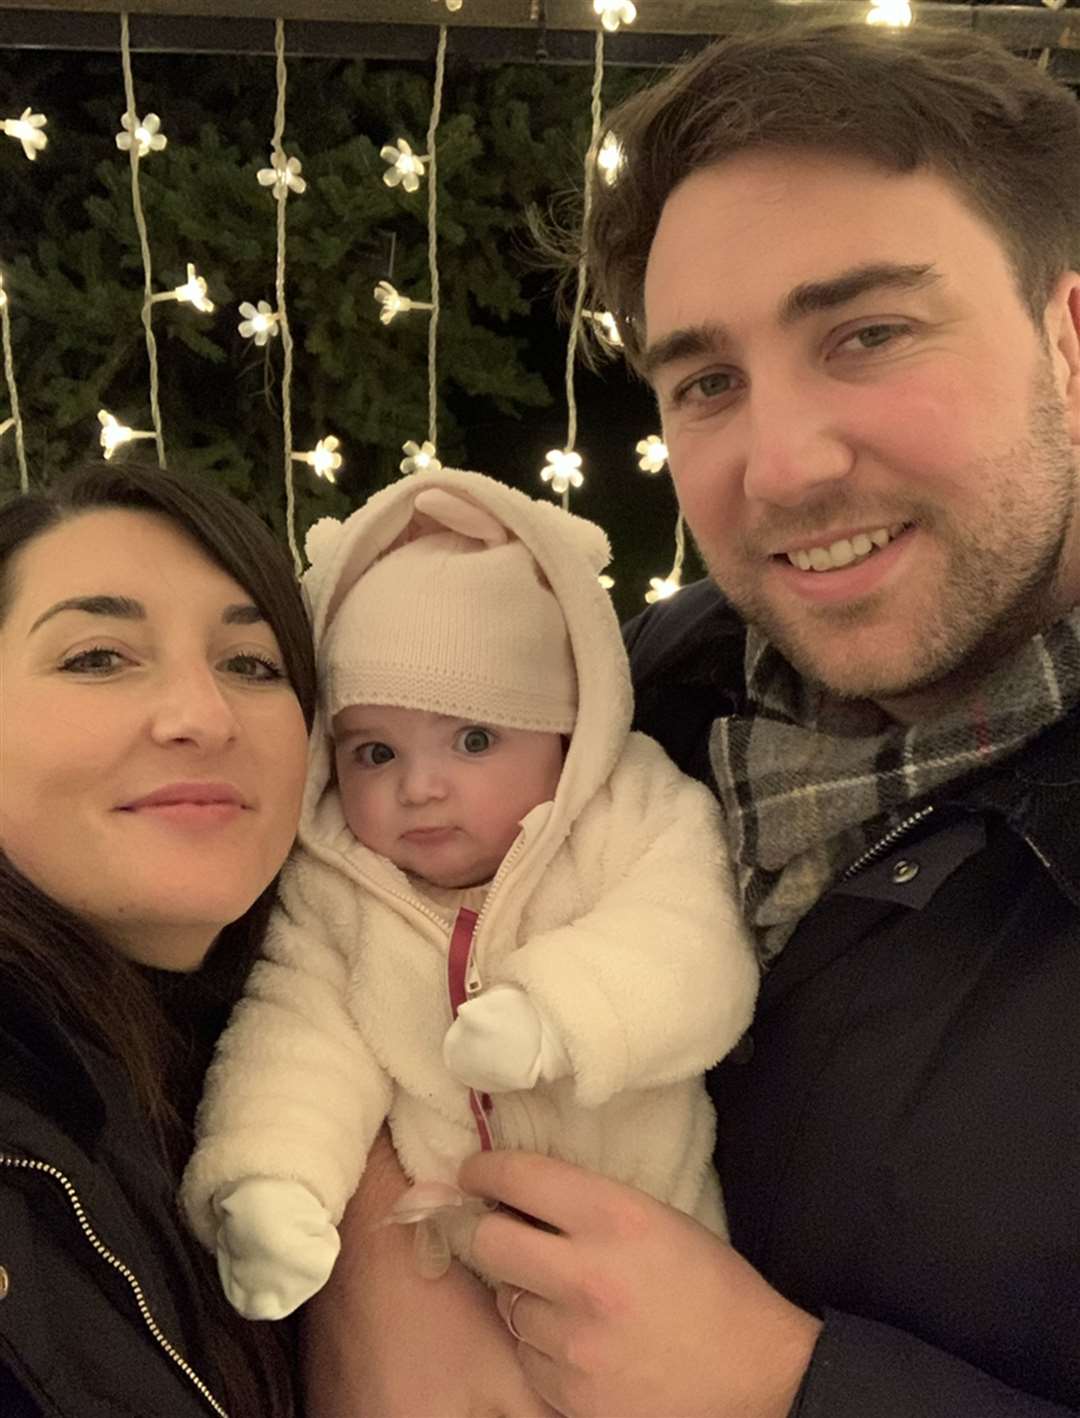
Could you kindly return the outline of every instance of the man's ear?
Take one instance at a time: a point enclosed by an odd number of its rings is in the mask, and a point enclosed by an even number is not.
[[[1045,328],[1055,376],[1055,382],[1066,413],[1066,425],[1071,443],[1080,447],[1080,273],[1069,271],[1060,278],[1048,302],[1045,315]]]

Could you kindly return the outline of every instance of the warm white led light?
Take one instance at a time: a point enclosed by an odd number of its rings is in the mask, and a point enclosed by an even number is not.
[[[626,161],[624,149],[615,133],[610,130],[606,135],[597,153],[596,162],[605,182],[611,187],[615,184]]]
[[[901,28],[912,25],[913,16],[909,0],[872,0],[871,10],[866,17],[867,24]]]
[[[613,348],[619,349],[623,348],[624,344],[617,322],[613,314],[608,311],[592,311],[587,309],[582,311],[583,317],[590,320],[596,328],[602,340]]]
[[[21,143],[25,156],[32,161],[36,160],[37,153],[47,146],[48,138],[43,130],[47,123],[46,115],[32,112],[28,106],[19,118],[2,120],[0,127],[5,135],[12,137]]]
[[[154,439],[156,435],[151,431],[137,431],[121,423],[109,412],[103,409],[97,415],[101,428],[99,438],[105,460],[111,460],[119,447],[136,440]]]
[[[279,316],[265,300],[260,300],[257,306],[249,302],[243,302],[238,307],[242,319],[238,327],[241,337],[253,339],[256,346],[265,346],[270,338],[275,337],[279,334]]]
[[[329,435],[319,440],[314,449],[307,452],[293,452],[292,457],[297,461],[303,462],[311,466],[317,477],[324,479],[332,484],[336,482],[336,473],[343,464],[343,456],[337,451],[341,441],[335,436]]]
[[[374,298],[382,307],[379,317],[382,324],[389,325],[397,315],[416,310],[432,311],[434,307],[431,303],[416,301],[399,293],[390,282],[383,280],[378,283],[374,291]]]
[[[213,301],[209,299],[207,292],[207,283],[205,279],[197,275],[193,263],[187,263],[187,281],[172,291],[166,298],[173,298],[182,303],[187,303],[203,313],[212,313],[215,308]]]
[[[612,33],[616,32],[622,24],[631,25],[637,17],[636,5],[630,0],[594,0],[594,11],[598,15],[605,30]]]
[[[392,188],[400,185],[407,194],[418,190],[420,180],[424,177],[427,157],[414,154],[408,141],[398,138],[395,144],[384,145],[379,155],[390,165],[383,175],[384,184]]]
[[[553,492],[560,495],[564,494],[570,487],[579,488],[583,485],[582,458],[580,454],[571,450],[555,450],[548,451],[546,458],[547,466],[541,471],[541,480],[550,484]]]
[[[661,472],[668,460],[668,450],[661,438],[657,435],[650,435],[636,444],[636,451],[640,455],[638,465],[643,471],[654,474]]]
[[[134,145],[137,157],[141,158],[164,149],[167,144],[167,138],[160,131],[160,119],[157,114],[150,113],[140,120],[136,115],[133,126],[132,114],[124,113],[121,119],[123,131],[116,135],[116,145],[122,151],[130,151]]]
[[[647,603],[652,604],[669,598],[681,589],[681,580],[677,572],[673,572],[666,578],[650,577],[650,590],[646,593],[644,598]]]
[[[270,159],[270,167],[257,171],[257,180],[260,185],[271,188],[274,197],[281,201],[285,200],[290,192],[301,194],[306,190],[307,182],[301,175],[302,167],[300,160],[294,157],[288,157],[284,152],[273,152]]]
[[[425,440],[419,444],[413,440],[407,440],[403,446],[403,452],[407,455],[400,463],[400,471],[405,475],[417,472],[426,472],[435,473],[441,471],[442,465],[436,454],[435,446],[431,441]]]

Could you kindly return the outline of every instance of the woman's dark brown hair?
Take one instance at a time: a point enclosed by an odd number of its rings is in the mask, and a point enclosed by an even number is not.
[[[829,25],[799,20],[761,26],[719,41],[611,113],[606,125],[624,147],[625,163],[615,184],[593,181],[591,216],[584,235],[591,288],[588,305],[615,313],[631,364],[639,365],[644,343],[643,286],[648,255],[665,201],[682,179],[739,153],[757,149],[810,149],[865,161],[899,174],[929,168],[953,183],[958,196],[997,233],[1013,268],[1019,292],[1038,328],[1054,284],[1064,271],[1080,268],[1080,107],[1070,92],[1035,67],[979,35],[917,24],[899,33],[862,24]]]
[[[190,1043],[180,1038],[147,971],[127,960],[86,923],[37,889],[0,853],[0,969],[20,993],[117,1058],[124,1067],[159,1146],[163,1163],[176,1179],[191,1147],[191,1109],[181,1100],[194,1081],[182,1076]],[[288,676],[310,729],[316,698],[315,666],[309,629],[298,586],[283,550],[254,513],[212,487],[188,477],[135,465],[92,464],[63,478],[42,492],[20,497],[0,507],[0,625],[18,591],[18,553],[50,529],[88,512],[113,508],[144,511],[168,518],[246,591],[265,616],[278,641]],[[244,1323],[225,1303],[209,1260],[192,1240],[192,1250],[214,1318],[206,1341],[222,1372],[230,1411],[238,1418],[256,1414],[270,1418],[289,1413],[286,1364],[279,1338],[269,1327]],[[237,996],[263,937],[277,887],[273,882],[249,910],[220,934],[204,969],[223,1008]]]

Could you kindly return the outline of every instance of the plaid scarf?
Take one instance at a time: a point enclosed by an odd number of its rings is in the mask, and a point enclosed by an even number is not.
[[[745,654],[748,713],[715,720],[710,739],[710,756],[719,791],[744,914],[756,935],[761,963],[770,964],[809,909],[850,863],[911,812],[913,802],[937,787],[1008,755],[1080,703],[1080,612],[1079,608],[1035,638],[978,684],[960,707],[937,719],[908,726],[895,723],[870,701],[843,701],[802,680],[780,653],[753,629],[749,629]]]

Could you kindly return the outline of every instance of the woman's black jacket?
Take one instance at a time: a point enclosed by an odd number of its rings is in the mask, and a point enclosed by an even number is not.
[[[162,1166],[129,1084],[116,1062],[84,1040],[77,1041],[0,976],[0,1300],[0,1415],[11,1418],[202,1418],[225,1411],[220,1379],[199,1343],[209,1324],[174,1206],[174,1184]]]

